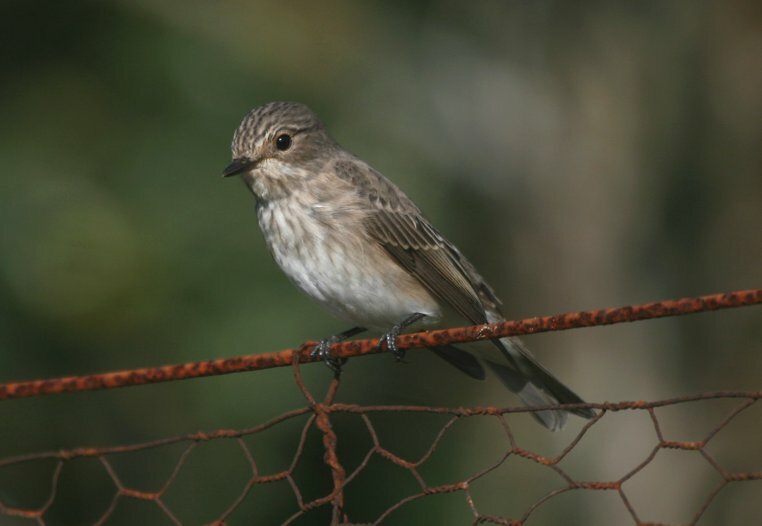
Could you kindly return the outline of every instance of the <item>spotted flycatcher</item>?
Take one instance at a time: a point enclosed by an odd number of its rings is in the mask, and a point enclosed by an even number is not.
[[[358,326],[321,341],[314,352],[336,370],[342,362],[329,354],[331,344],[370,328],[386,331],[381,341],[399,360],[402,356],[395,343],[401,330],[418,321],[435,322],[447,308],[474,324],[504,321],[495,293],[467,259],[423,215],[417,206],[396,186],[376,170],[338,145],[328,134],[318,117],[304,104],[289,102],[271,102],[248,112],[235,133],[232,144],[233,161],[222,171],[224,176],[240,175],[256,198],[257,219],[269,249],[281,269],[303,291],[335,315]],[[531,407],[584,402],[538,362],[519,339],[512,337],[492,340],[495,350],[486,359],[450,345],[433,348],[435,353],[474,379],[485,379],[483,363],[487,363],[505,385]],[[566,411],[546,410],[532,413],[547,428],[557,430],[565,425]],[[571,412],[587,418],[595,414],[588,409],[576,409]]]

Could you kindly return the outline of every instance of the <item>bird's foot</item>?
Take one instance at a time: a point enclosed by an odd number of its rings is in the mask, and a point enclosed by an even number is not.
[[[424,317],[426,315],[419,313],[414,313],[399,323],[395,325],[386,333],[381,336],[379,340],[378,348],[382,350],[385,345],[387,350],[391,352],[394,356],[396,361],[399,362],[403,360],[407,351],[401,348],[400,350],[397,344],[397,340],[402,330]]]
[[[334,335],[320,341],[313,349],[310,354],[312,358],[319,359],[323,361],[335,374],[340,374],[343,366],[347,360],[346,358],[334,357],[331,354],[331,347],[334,343],[338,343],[340,340]]]
[[[383,350],[384,344],[388,350],[395,356],[395,361],[399,362],[403,360],[406,353],[406,350],[400,350],[397,345],[397,339],[399,336],[401,329],[398,324],[391,328],[391,330],[381,336],[379,340],[378,348]]]
[[[359,333],[364,332],[366,329],[362,327],[355,327],[339,334],[333,335],[320,341],[313,349],[310,354],[312,358],[320,359],[336,374],[340,374],[343,366],[347,362],[347,358],[335,357],[331,355],[331,346]]]

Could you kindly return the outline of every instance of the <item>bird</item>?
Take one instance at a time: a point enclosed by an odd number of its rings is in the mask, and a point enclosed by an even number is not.
[[[413,324],[436,323],[447,310],[476,325],[504,321],[498,297],[477,270],[452,242],[444,237],[405,193],[377,170],[339,145],[328,133],[322,121],[307,105],[296,102],[274,101],[249,110],[234,133],[231,146],[232,160],[223,171],[223,177],[240,176],[255,198],[258,223],[270,253],[288,278],[300,289],[335,316],[355,325],[350,329],[321,340],[312,352],[338,373],[344,361],[330,355],[331,345],[371,328],[383,332],[379,341],[400,360],[405,354],[396,346],[399,333]],[[485,365],[529,407],[585,403],[582,399],[541,365],[521,340],[515,337],[494,338],[487,357],[448,344],[431,348],[435,353],[471,378],[485,380]],[[596,412],[584,407],[569,410],[549,409],[531,412],[537,421],[554,432],[564,427],[569,412],[591,419]]]

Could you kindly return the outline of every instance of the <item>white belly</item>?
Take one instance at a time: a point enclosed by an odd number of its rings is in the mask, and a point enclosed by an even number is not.
[[[391,259],[381,247],[359,235],[348,234],[346,230],[361,227],[350,221],[344,221],[337,225],[316,220],[309,207],[294,206],[287,202],[267,204],[258,209],[260,227],[273,257],[284,272],[298,287],[339,318],[367,327],[385,330],[414,313],[421,313],[435,320],[439,315],[438,304],[422,285]]]

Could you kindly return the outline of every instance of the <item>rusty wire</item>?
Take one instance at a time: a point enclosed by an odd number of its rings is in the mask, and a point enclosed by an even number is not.
[[[334,402],[341,378],[335,376],[322,399],[318,400],[306,386],[302,378],[300,364],[305,358],[304,352],[291,351],[289,355],[296,383],[308,404],[286,412],[268,421],[247,429],[224,429],[180,435],[147,442],[117,446],[91,447],[28,454],[0,459],[0,470],[15,466],[27,466],[42,460],[52,461],[48,495],[38,506],[26,507],[8,503],[0,490],[0,516],[24,518],[41,525],[49,524],[49,512],[59,495],[59,484],[65,464],[77,458],[96,458],[114,485],[114,492],[109,505],[95,524],[107,524],[122,501],[130,499],[152,503],[174,524],[183,524],[165,501],[165,496],[198,446],[209,441],[232,440],[238,444],[249,465],[250,475],[238,494],[230,497],[229,506],[211,523],[218,526],[225,525],[255,487],[281,482],[290,486],[296,501],[293,513],[284,519],[283,524],[292,524],[317,508],[331,509],[331,524],[380,524],[413,501],[444,493],[462,495],[473,516],[472,524],[524,525],[544,504],[567,492],[608,492],[616,495],[634,524],[641,526],[652,524],[643,520],[623,485],[641,472],[663,450],[680,450],[698,456],[719,475],[720,481],[703,500],[697,503],[689,524],[697,524],[720,492],[730,484],[762,482],[762,471],[738,471],[727,468],[707,449],[718,433],[762,398],[762,391],[729,391],[706,393],[651,402],[640,401],[575,404],[528,408],[469,407],[465,408],[389,405],[360,405]],[[636,466],[615,479],[589,481],[575,477],[570,468],[559,465],[594,427],[610,414],[625,411],[642,411],[648,414],[656,437],[652,448]],[[431,485],[421,472],[456,422],[481,416],[495,418],[504,434],[504,449],[490,464],[455,482]],[[472,492],[472,485],[516,456],[555,472],[563,484],[544,494],[515,517],[487,515],[479,510]],[[578,326],[589,326],[760,303],[762,291],[756,290],[601,311],[535,319],[507,323],[511,328],[523,323],[526,333]],[[519,444],[508,416],[514,413],[524,413],[552,408],[575,408],[587,407],[599,410],[556,456],[545,456]],[[409,472],[417,483],[418,489],[394,503],[375,517],[350,517],[346,509],[345,492],[374,458],[379,458]],[[385,413],[437,414],[447,418],[425,452],[416,459],[404,458],[385,446],[377,431],[376,416]],[[680,404],[720,399],[737,401],[724,418],[710,430],[695,440],[685,441],[670,440],[663,431],[656,409]],[[174,444],[186,445],[170,473],[156,492],[124,484],[111,461],[116,456]],[[304,416],[308,417],[290,463],[286,469],[263,473],[244,438]],[[308,432],[317,428],[322,438],[324,461],[331,473],[331,491],[313,499],[306,499],[294,476],[294,471],[305,455]],[[338,437],[331,420],[336,414],[353,414],[360,418],[372,444],[359,464],[350,471],[342,464]],[[503,334],[500,327],[489,326],[442,332],[435,338],[450,337],[491,337]],[[405,340],[405,347],[418,346],[434,333],[421,333]],[[33,395],[5,388],[6,398]],[[48,390],[36,387],[35,395],[71,389]]]
[[[344,512],[344,491],[375,456],[411,472],[419,486],[419,490],[398,501],[365,524],[380,524],[408,503],[431,495],[460,492],[473,513],[473,524],[489,523],[516,526],[523,525],[541,505],[559,495],[570,491],[611,492],[617,494],[635,525],[645,526],[652,523],[643,521],[631,502],[623,485],[647,466],[662,449],[684,450],[701,456],[722,478],[703,502],[698,503],[690,524],[696,524],[709,507],[717,494],[729,484],[762,480],[762,471],[733,471],[726,468],[706,449],[710,441],[735,418],[762,398],[762,391],[707,393],[652,402],[591,403],[584,406],[598,409],[599,413],[585,425],[557,456],[547,457],[520,446],[506,418],[507,414],[541,410],[546,408],[508,408],[486,407],[461,408],[384,405],[365,406],[333,402],[340,380],[335,377],[322,401],[317,401],[302,381],[298,360],[293,363],[296,384],[309,402],[307,406],[289,411],[260,425],[245,429],[193,433],[135,444],[97,448],[85,448],[29,454],[0,460],[0,469],[46,459],[55,460],[48,497],[39,507],[27,508],[15,507],[0,501],[0,515],[23,517],[45,526],[46,516],[57,496],[59,479],[65,463],[77,458],[96,457],[115,486],[111,503],[94,524],[107,524],[122,499],[134,499],[154,503],[173,524],[182,524],[163,499],[195,448],[201,443],[223,439],[236,440],[249,464],[251,474],[238,495],[231,497],[229,505],[212,524],[222,526],[256,486],[286,481],[296,497],[295,511],[282,524],[291,524],[312,510],[325,506],[332,507],[332,524],[356,524]],[[646,411],[650,417],[657,438],[651,450],[639,464],[615,480],[594,481],[579,480],[559,464],[597,423],[609,414],[622,411]],[[431,486],[420,473],[421,466],[428,462],[447,433],[457,421],[478,416],[490,416],[497,419],[505,434],[505,449],[490,465],[473,472],[461,481]],[[520,457],[552,470],[562,479],[564,485],[547,493],[530,505],[521,516],[512,518],[487,515],[479,512],[471,492],[473,483],[501,466],[511,457]],[[417,459],[405,459],[383,446],[373,422],[373,415],[388,412],[429,413],[449,416],[426,451]],[[697,441],[676,441],[666,439],[654,409],[683,403],[719,399],[738,399],[737,403],[721,422]],[[116,455],[166,446],[173,444],[186,444],[169,476],[156,492],[126,487],[108,459]],[[263,431],[286,421],[307,414],[311,415],[301,430],[301,436],[288,469],[262,474],[252,453],[243,438]],[[321,431],[325,462],[331,470],[333,485],[331,492],[307,501],[292,475],[304,454],[308,432],[314,427]],[[360,463],[348,473],[339,460],[336,434],[330,422],[330,415],[348,413],[360,416],[373,443]]]
[[[417,349],[440,345],[471,342],[505,336],[514,336],[638,321],[738,307],[762,304],[762,289],[750,289],[725,293],[614,308],[583,311],[490,324],[406,334],[399,336],[398,345],[399,350]],[[30,397],[67,392],[76,392],[116,388],[257,370],[290,365],[295,357],[301,364],[317,360],[309,354],[316,342],[306,342],[298,348],[269,353],[254,354],[230,358],[78,376],[0,384],[0,400]],[[339,358],[347,358],[380,352],[377,338],[335,343],[331,348],[332,355]]]

